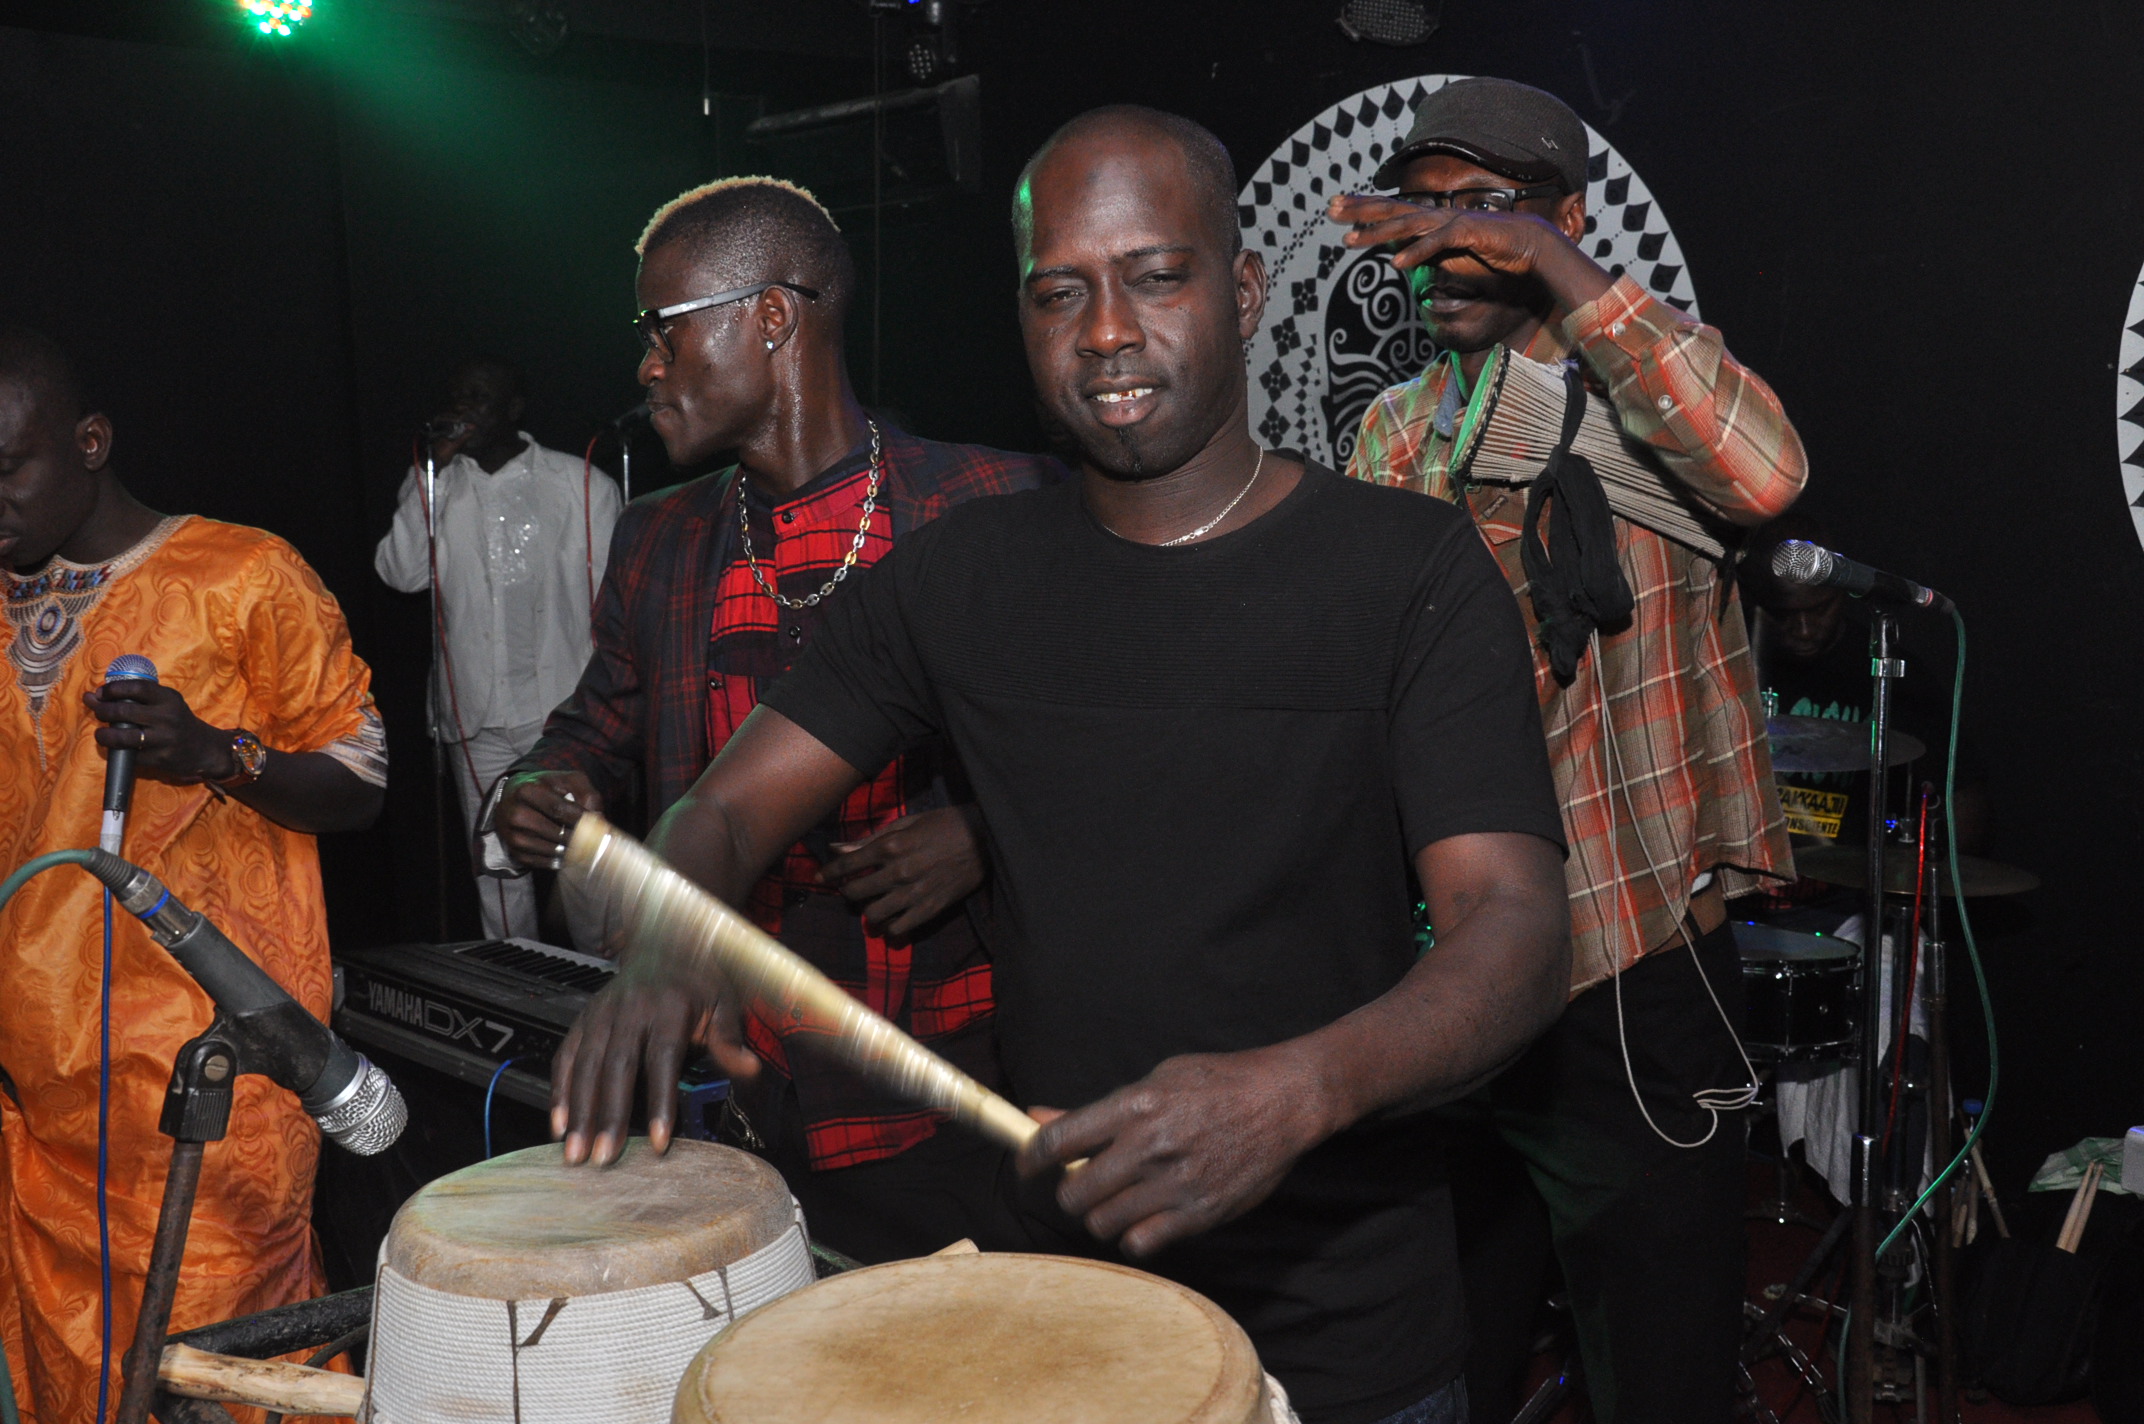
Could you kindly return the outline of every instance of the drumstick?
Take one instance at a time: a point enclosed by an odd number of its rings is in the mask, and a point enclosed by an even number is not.
[[[2069,1250],[2074,1254],[2081,1249],[2082,1238],[2085,1233],[2093,1207],[2105,1174],[2105,1163],[2095,1160],[2091,1165],[2089,1184],[2071,1239]]]
[[[2076,1189],[2055,1249],[2074,1254],[2077,1249],[2096,1190],[2102,1168],[2100,1162],[2094,1161],[2088,1164]]]
[[[366,1388],[365,1378],[271,1360],[264,1361],[207,1353],[180,1343],[166,1346],[159,1364],[158,1381],[168,1393],[187,1398],[235,1402],[285,1413],[354,1417],[362,1410]]]
[[[1041,1129],[1033,1119],[871,1011],[813,966],[667,865],[652,852],[593,813],[584,813],[576,824],[563,857],[562,878],[601,896],[608,907],[624,911],[629,945],[682,945],[723,973],[740,992],[760,999],[771,1017],[825,1032],[824,1045],[852,1066],[899,1095],[932,1108],[1017,1151]]]
[[[1975,1142],[1971,1150],[1971,1161],[2000,1237],[2006,1239],[2011,1236],[1991,1179],[1981,1154],[1979,1144]]]

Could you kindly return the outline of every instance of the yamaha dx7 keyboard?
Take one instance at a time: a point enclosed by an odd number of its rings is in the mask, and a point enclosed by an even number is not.
[[[616,970],[612,962],[570,950],[517,939],[440,944],[406,944],[342,951],[336,955],[335,1029],[353,1042],[403,1056],[485,1089],[496,1081],[496,1093],[539,1109],[549,1108],[551,1059],[592,995],[610,982]],[[699,1137],[707,1108],[726,1096],[726,1082],[704,1064],[688,1069],[680,1088],[680,1132]]]

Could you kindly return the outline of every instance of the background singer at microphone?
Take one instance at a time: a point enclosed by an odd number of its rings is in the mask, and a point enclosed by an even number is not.
[[[518,427],[525,407],[523,375],[507,362],[486,358],[464,362],[450,383],[446,408],[423,431],[436,472],[436,575],[426,519],[422,467],[411,467],[403,481],[392,526],[376,547],[375,569],[385,583],[402,592],[421,593],[437,578],[442,662],[432,669],[430,727],[442,745],[472,837],[486,792],[538,741],[547,714],[571,693],[591,654],[590,613],[622,502],[618,486],[580,457],[544,447]],[[476,876],[485,936],[538,937],[535,882],[509,863]]]
[[[192,516],[162,516],[133,498],[115,475],[113,423],[93,405],[70,358],[40,333],[0,325],[0,576],[7,618],[0,625],[0,865],[8,870],[43,852],[98,843],[109,751],[131,750],[137,770],[122,852],[221,928],[314,1017],[330,1011],[331,973],[315,834],[368,826],[381,806],[386,770],[383,732],[338,604],[291,546],[263,531]],[[0,1325],[25,1419],[51,1424],[96,1417],[101,1325],[97,1182],[104,924],[101,886],[85,874],[39,875],[0,914],[0,1248]],[[228,1139],[207,1153],[172,1324],[179,1330],[311,1297],[325,1289],[308,1218],[320,1134],[293,1094],[252,1075],[239,1080]],[[111,1398],[118,1399],[118,1351],[130,1339],[170,1151],[157,1120],[175,1052],[213,1017],[208,996],[123,909],[113,916],[108,1195],[114,1306]],[[106,669],[123,653],[146,658],[161,679],[106,683]]]

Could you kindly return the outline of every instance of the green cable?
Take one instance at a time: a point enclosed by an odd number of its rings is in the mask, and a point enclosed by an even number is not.
[[[20,867],[0,883],[0,910],[4,907],[29,879],[57,865],[70,864],[88,866],[97,852],[85,849],[73,849],[53,852],[36,857]]]
[[[36,857],[19,868],[0,883],[0,910],[32,878],[43,871],[62,864],[88,865],[95,852],[82,849],[56,851]],[[17,1402],[4,1345],[0,1345],[0,1424],[19,1424]]]
[[[1879,1260],[1938,1190],[1957,1172],[1980,1140],[1995,1105],[1999,1076],[1999,1058],[1991,997],[1964,895],[1953,893],[1959,922],[1982,1006],[1989,1060],[1988,1083],[1981,1113],[1958,1152],[1915,1201],[1877,1248],[1875,1254]],[[1966,633],[1961,614],[1953,607],[1951,613],[1956,641],[1956,664],[1945,775],[1945,814],[1949,829],[1947,855],[1954,893],[1960,884],[1955,808],[1955,775],[1962,706],[1962,691],[1966,657]],[[1950,1104],[1937,1105],[1937,1110],[1948,1113]],[[1937,1230],[1949,1229],[1947,1223],[1937,1223]]]

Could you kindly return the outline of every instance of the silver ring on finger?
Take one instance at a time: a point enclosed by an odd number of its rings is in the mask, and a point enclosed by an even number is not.
[[[549,867],[551,871],[556,872],[562,870],[563,862],[563,854],[553,856]]]

